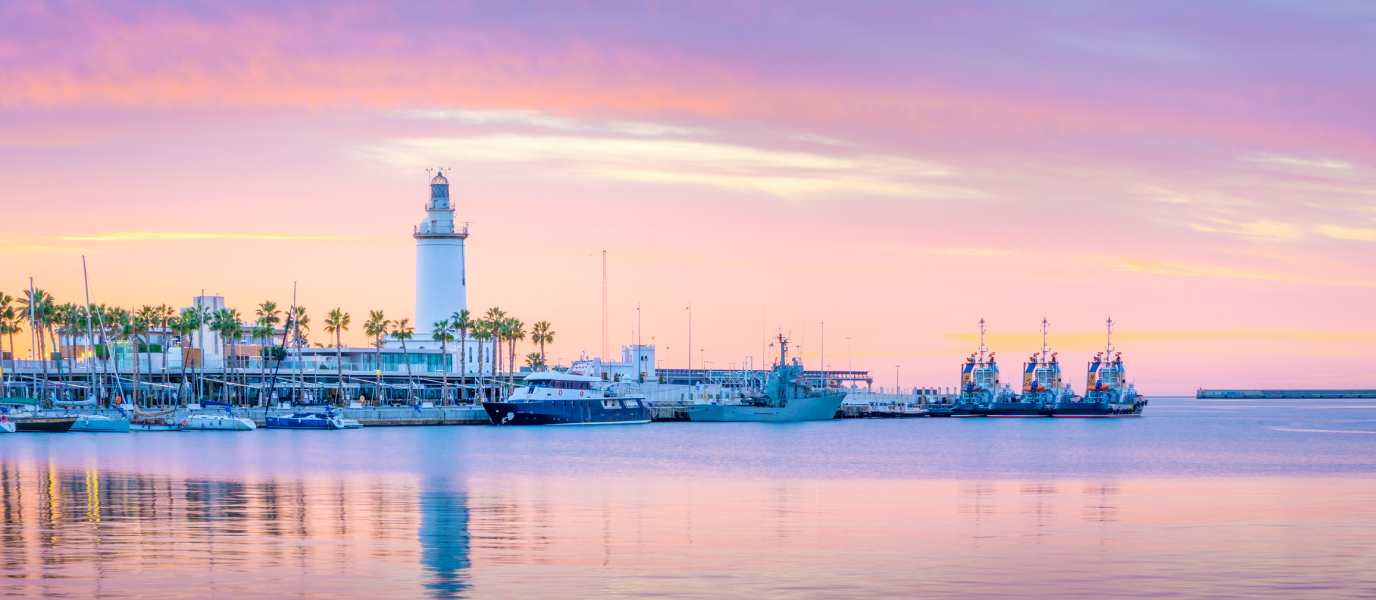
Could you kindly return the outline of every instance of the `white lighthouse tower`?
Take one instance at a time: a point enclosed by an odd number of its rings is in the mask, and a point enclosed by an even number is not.
[[[431,197],[426,206],[426,218],[414,230],[417,248],[415,311],[415,338],[418,344],[431,341],[432,325],[439,320],[448,319],[455,313],[467,308],[466,293],[465,240],[468,235],[467,224],[456,224],[449,191],[449,183],[442,170],[430,181]]]

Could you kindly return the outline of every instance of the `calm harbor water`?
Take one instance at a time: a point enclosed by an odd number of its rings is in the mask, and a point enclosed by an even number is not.
[[[0,535],[0,595],[85,598],[276,597],[495,598],[577,597],[746,598],[987,597],[1372,597],[1376,586],[1376,401],[1232,402],[1154,398],[1142,420],[970,419],[866,420],[793,424],[656,424],[636,426],[503,428],[489,427],[381,428],[334,432],[264,431],[0,436],[0,486],[5,527]]]

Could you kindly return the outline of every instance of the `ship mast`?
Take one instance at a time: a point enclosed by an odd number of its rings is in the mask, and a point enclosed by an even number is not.
[[[1046,360],[1048,351],[1047,340],[1047,328],[1049,323],[1045,317],[1042,322],[1042,327],[1043,341],[1041,351],[1041,363],[1046,364],[1047,360]]]
[[[982,364],[985,360],[984,356],[987,349],[986,348],[984,340],[985,332],[985,321],[982,317],[980,321],[980,342],[979,351],[980,357],[979,362]]]
[[[1112,328],[1115,323],[1110,317],[1106,322],[1107,331],[1105,355],[1105,359],[1106,361],[1110,360],[1113,352],[1113,348],[1111,341]]]

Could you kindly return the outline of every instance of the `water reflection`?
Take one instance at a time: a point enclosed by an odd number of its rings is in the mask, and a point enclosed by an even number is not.
[[[428,574],[424,585],[434,598],[463,598],[461,593],[469,588],[468,573],[470,565],[467,497],[461,491],[451,489],[452,481],[431,479],[425,482],[425,489],[420,493],[419,506],[421,521],[418,538],[421,549],[421,562]]]
[[[1043,481],[846,481],[687,479],[451,477],[441,475],[197,476],[74,468],[11,460],[0,462],[0,595],[67,597],[226,597],[545,598],[555,589],[563,597],[753,597],[818,598],[875,596],[1098,597],[1129,595],[1219,596],[1370,595],[1376,582],[1376,510],[1367,503],[1376,483],[1365,479],[1222,479]]]

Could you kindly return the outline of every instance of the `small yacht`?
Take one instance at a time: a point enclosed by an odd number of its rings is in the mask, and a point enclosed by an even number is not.
[[[614,385],[602,380],[599,359],[592,360],[584,357],[573,363],[566,373],[551,371],[531,373],[524,380],[525,386],[516,390],[504,401],[483,403],[484,407],[494,425],[564,425],[587,424],[637,424],[650,422],[649,410],[643,396],[617,394]]]
[[[140,432],[157,432],[182,431],[186,429],[188,422],[186,419],[177,420],[164,418],[160,416],[136,416],[130,420],[130,430]]]
[[[0,405],[0,415],[5,416],[7,423],[11,423],[14,427],[16,432],[36,432],[63,433],[69,431],[78,418],[74,416],[56,416],[35,410],[34,406],[38,402],[28,399],[12,399]]]
[[[301,411],[283,415],[268,414],[265,418],[265,427],[272,429],[304,429],[337,430],[346,428],[342,418],[334,414],[327,406],[322,412],[307,412]]]
[[[128,417],[118,416],[114,417],[100,414],[80,414],[69,431],[74,432],[88,432],[92,433],[101,432],[128,433],[131,429],[131,421]]]
[[[251,431],[257,428],[255,423],[250,419],[226,413],[214,414],[201,413],[191,415],[185,419],[187,430],[247,431]]]
[[[1149,401],[1137,392],[1134,385],[1126,382],[1121,352],[1115,352],[1111,342],[1112,327],[1115,323],[1109,318],[1107,324],[1107,338],[1105,350],[1096,354],[1088,367],[1086,391],[1083,399],[1072,397],[1056,402],[1051,408],[1051,416],[1062,418],[1124,418],[1141,417],[1143,408]]]

